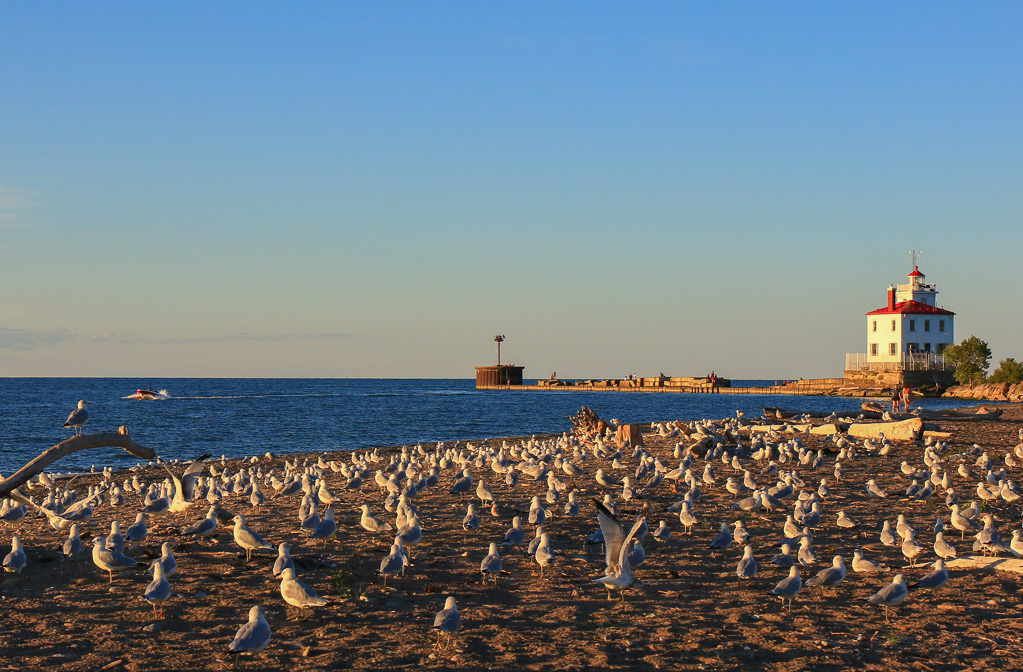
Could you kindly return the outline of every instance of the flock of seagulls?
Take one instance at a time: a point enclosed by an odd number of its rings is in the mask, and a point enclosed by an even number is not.
[[[406,446],[385,458],[378,450],[346,453],[344,462],[300,456],[281,462],[253,456],[237,464],[202,458],[188,465],[179,477],[166,462],[157,461],[167,476],[146,482],[153,469],[141,468],[124,475],[105,468],[102,480],[81,495],[43,473],[31,485],[32,497],[19,493],[0,504],[0,522],[18,526],[33,511],[59,533],[68,533],[61,550],[70,562],[84,550],[81,536],[98,509],[114,512],[138,505],[126,518],[135,522],[122,530],[119,517],[111,522],[109,534],[91,530],[92,562],[113,584],[115,575],[135,571],[143,564],[134,556],[150,536],[150,518],[200,548],[213,543],[222,526],[230,525],[233,543],[251,564],[255,552],[278,551],[267,571],[279,581],[282,601],[303,615],[328,604],[314,586],[299,580],[289,543],[265,540],[239,511],[269,506],[296,507],[295,533],[307,549],[324,548],[339,533],[335,507],[348,506],[335,492],[361,492],[360,534],[394,541],[374,572],[384,585],[399,579],[413,562],[413,551],[435,531],[423,525],[417,503],[422,493],[441,488],[464,504],[463,539],[482,533],[481,516],[515,516],[503,537],[480,541],[479,581],[497,585],[508,569],[501,552],[530,556],[541,582],[579,540],[551,531],[557,518],[587,515],[579,496],[592,493],[596,527],[586,542],[604,545],[604,572],[591,579],[624,601],[646,558],[645,542],[669,547],[675,529],[683,539],[674,550],[679,567],[695,557],[677,549],[705,545],[711,562],[734,567],[738,586],[750,587],[773,571],[771,595],[790,609],[805,587],[838,591],[853,575],[864,575],[863,601],[883,607],[885,619],[915,589],[939,590],[949,579],[946,562],[960,555],[945,526],[973,538],[972,553],[1023,557],[1023,529],[1012,529],[1010,542],[1003,539],[991,504],[1015,502],[1021,494],[1012,477],[1012,459],[1023,460],[1023,441],[999,461],[976,445],[956,453],[946,442],[927,440],[916,464],[908,462],[859,484],[849,481],[850,466],[866,455],[886,458],[893,445],[884,439],[859,442],[839,434],[814,450],[805,437],[780,427],[754,432],[743,417],[717,421],[653,423],[652,431],[666,440],[671,452],[655,455],[643,446],[617,445],[609,434],[497,442]],[[162,616],[174,595],[171,583],[179,565],[168,539],[147,570],[153,577],[140,595]],[[227,649],[232,655],[257,654],[268,646],[272,633],[263,605],[254,605]],[[884,517],[873,534],[867,521],[857,522],[830,501],[853,502],[873,498],[888,498],[884,512],[900,510],[894,522]],[[913,572],[919,564],[928,571],[908,586],[903,572],[879,586],[876,579],[891,571],[889,565],[865,557],[861,540],[872,539],[890,549],[885,560]],[[434,621],[438,646],[450,643],[462,627],[455,597],[449,595]],[[21,573],[30,562],[18,535],[2,563],[6,573]],[[907,519],[937,509],[931,544]],[[815,549],[815,538],[824,533],[838,553],[824,567]],[[89,415],[82,400],[64,424],[79,434]],[[975,491],[982,503],[960,501],[959,492]],[[204,516],[189,523],[195,506],[208,508]],[[372,514],[381,508],[393,516],[393,523]],[[913,508],[928,500],[940,508]]]

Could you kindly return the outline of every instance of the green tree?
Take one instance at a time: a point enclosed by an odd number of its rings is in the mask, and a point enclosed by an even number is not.
[[[962,385],[969,385],[984,382],[992,354],[987,342],[971,335],[968,339],[964,339],[960,344],[948,346],[944,352],[944,360],[955,367],[955,379]]]
[[[989,382],[998,383],[1006,383],[1013,384],[1023,382],[1023,363],[1015,361],[1013,357],[1002,360],[997,368],[989,378]]]

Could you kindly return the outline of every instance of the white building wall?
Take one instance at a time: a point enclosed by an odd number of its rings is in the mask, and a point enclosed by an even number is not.
[[[903,346],[903,322],[899,314],[893,315],[867,315],[867,324],[868,343],[867,362],[898,362],[902,360]]]

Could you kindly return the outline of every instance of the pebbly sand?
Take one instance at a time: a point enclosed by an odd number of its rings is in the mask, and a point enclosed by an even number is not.
[[[581,478],[558,477],[578,490],[580,516],[561,516],[563,502],[548,507],[556,514],[546,527],[558,559],[540,578],[538,565],[523,549],[500,546],[505,568],[496,584],[483,582],[478,568],[490,542],[500,542],[517,512],[526,513],[532,495],[545,496],[547,483],[524,478],[512,489],[487,467],[473,470],[474,479],[484,478],[502,506],[499,518],[480,505],[481,530],[466,534],[459,525],[473,496],[448,495],[455,473],[445,469],[439,484],[416,497],[424,534],[405,577],[390,577],[386,590],[376,572],[394,537],[364,531],[359,524],[362,503],[393,525],[371,476],[360,492],[344,491],[340,474],[325,472],[339,523],[336,541],[311,541],[298,531],[299,494],[277,498],[256,509],[237,496],[227,496],[220,506],[247,517],[249,526],[274,544],[289,541],[299,577],[330,602],[295,620],[270,572],[277,552],[256,552],[248,563],[226,527],[220,527],[213,543],[187,542],[176,529],[206,515],[205,500],[185,513],[151,515],[149,538],[133,555],[149,564],[164,540],[175,541],[178,570],[170,579],[173,594],[161,619],[141,596],[150,579],[142,567],[115,577],[113,586],[91,560],[91,534],[107,535],[112,519],[130,525],[141,502],[136,494],[123,507],[100,506],[82,534],[85,552],[65,561],[59,549],[66,537],[30,512],[21,523],[3,526],[0,554],[8,553],[11,534],[19,534],[29,557],[23,574],[5,574],[0,583],[0,665],[13,670],[99,670],[230,669],[235,662],[226,649],[252,606],[263,605],[273,633],[269,647],[253,659],[241,658],[237,669],[333,670],[338,669],[523,669],[923,670],[1000,669],[1023,654],[1021,575],[994,570],[952,570],[948,584],[935,594],[914,590],[886,624],[883,611],[865,600],[901,571],[910,584],[928,571],[924,564],[934,559],[932,527],[938,514],[949,520],[942,491],[931,501],[906,501],[900,463],[921,464],[921,446],[900,442],[887,458],[862,455],[846,463],[843,481],[834,482],[834,452],[818,470],[796,466],[807,487],[815,490],[822,476],[832,485],[813,544],[820,562],[799,572],[804,581],[841,553],[851,571],[836,591],[803,587],[790,613],[769,592],[788,571],[770,563],[795,497],[786,500],[787,509],[769,514],[738,514],[722,485],[732,469],[716,462],[718,485],[705,487],[695,512],[701,522],[689,537],[665,506],[680,499],[667,481],[642,500],[620,503],[620,489],[597,486],[592,474],[602,462],[590,459]],[[633,521],[640,506],[648,505],[651,531],[664,519],[673,533],[666,544],[645,538],[646,560],[635,572],[641,582],[628,590],[624,601],[607,601],[605,589],[592,581],[603,575],[602,547],[583,543],[598,528],[591,497],[614,494],[622,521]],[[950,454],[978,444],[996,461],[1018,443],[1023,407],[1008,404],[1000,421],[940,423],[952,435]],[[743,550],[734,544],[723,556],[707,547],[721,523],[741,519],[751,534],[759,571],[753,580],[737,589],[735,568]],[[909,570],[898,547],[885,547],[877,540],[882,520],[902,512],[917,529],[925,560]],[[447,595],[456,596],[461,613],[461,633],[446,650],[436,649],[431,626]],[[1020,503],[991,502],[1004,540],[1020,525]],[[881,576],[851,572],[852,550],[857,548],[894,569]],[[675,440],[644,432],[645,448],[672,469]],[[964,505],[976,497],[976,485],[955,474],[951,472]],[[973,540],[949,529],[947,536],[962,556],[969,555]],[[890,493],[888,499],[867,498],[862,485],[871,477]],[[859,529],[845,530],[834,523],[839,509],[859,523]],[[138,474],[145,483],[164,479],[167,473],[155,466]],[[635,472],[636,462],[627,450],[617,477]],[[755,463],[750,467],[761,484],[771,483]],[[99,475],[76,480],[79,493]],[[824,438],[806,437],[808,447],[824,446]],[[324,459],[346,460],[347,454],[335,452]],[[702,474],[703,459],[697,459],[693,471]],[[271,461],[280,473],[284,457]],[[534,527],[524,523],[529,543]]]

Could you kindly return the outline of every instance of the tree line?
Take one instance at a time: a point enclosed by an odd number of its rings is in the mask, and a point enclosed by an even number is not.
[[[1011,384],[1023,382],[1023,362],[1018,362],[1012,357],[1001,360],[998,368],[989,376],[987,375],[992,354],[987,342],[972,335],[960,343],[948,346],[944,352],[945,362],[955,367],[955,380],[962,385],[973,385],[986,382]]]

